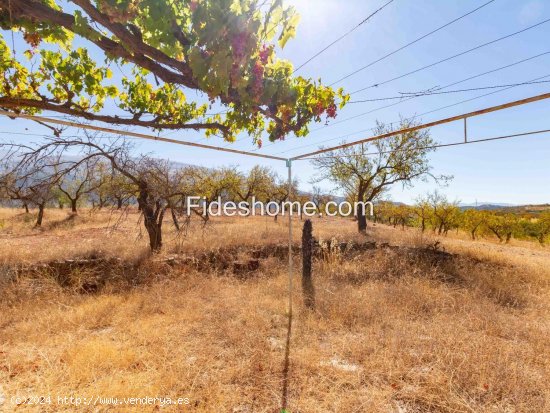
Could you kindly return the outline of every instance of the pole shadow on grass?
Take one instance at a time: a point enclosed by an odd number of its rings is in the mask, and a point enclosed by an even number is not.
[[[287,406],[288,408],[288,391],[289,381],[290,359],[290,345],[291,341],[292,321],[292,312],[289,312],[287,332],[283,370],[282,391],[282,400],[281,413],[288,413]]]

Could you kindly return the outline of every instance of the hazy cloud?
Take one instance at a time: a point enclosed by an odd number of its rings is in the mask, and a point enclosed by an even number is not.
[[[519,20],[522,25],[532,24],[542,16],[544,7],[543,2],[539,0],[533,0],[524,5],[521,10],[519,14]]]

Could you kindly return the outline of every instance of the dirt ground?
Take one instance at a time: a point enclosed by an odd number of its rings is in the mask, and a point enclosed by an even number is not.
[[[299,249],[301,221],[294,219],[295,262],[292,329],[288,348],[289,370],[284,374],[288,323],[287,220],[257,217],[214,220],[204,228],[197,222],[178,234],[167,219],[164,252],[150,256],[137,212],[82,211],[75,218],[60,210],[47,210],[44,229],[33,229],[32,217],[17,210],[2,209],[0,219],[0,411],[41,412],[153,412],[157,411],[236,412],[280,412],[286,382],[288,412],[550,412],[550,317],[550,249],[526,241],[503,245],[487,240],[471,242],[461,233],[444,238],[372,224],[366,236],[356,233],[355,223],[346,219],[313,219],[314,234],[319,242],[313,265],[316,306],[312,311],[302,305]]]

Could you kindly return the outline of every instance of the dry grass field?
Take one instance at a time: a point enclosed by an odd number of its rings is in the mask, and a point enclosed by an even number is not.
[[[48,210],[43,230],[32,229],[33,219],[17,209],[0,211],[0,369],[0,411],[35,412],[177,412],[280,412],[287,327],[287,265],[284,250],[288,229],[285,219],[260,218],[216,219],[204,229],[196,221],[186,233],[177,234],[167,219],[164,252],[153,257],[148,254],[137,212],[83,211],[75,218],[60,210]],[[338,218],[313,220],[314,235],[321,240],[335,239],[349,243],[344,250],[326,250],[314,261],[315,311],[303,308],[300,290],[300,259],[297,253],[288,388],[288,412],[381,412],[396,413],[445,412],[538,413],[550,411],[550,249],[526,242],[503,246],[491,241],[470,242],[460,234],[439,239],[410,229],[404,231],[383,226],[370,226],[367,236],[357,235],[353,221]],[[94,398],[164,397],[189,399],[185,406],[75,405],[58,403],[58,396]],[[33,405],[33,397],[51,395],[51,404]],[[300,221],[295,219],[295,245],[300,241]]]

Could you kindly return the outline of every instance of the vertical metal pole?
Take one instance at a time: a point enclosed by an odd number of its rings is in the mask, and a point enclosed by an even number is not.
[[[293,283],[293,270],[292,247],[292,209],[290,209],[289,214],[288,222],[289,228],[288,253],[288,269],[289,301],[288,305],[289,317],[292,317],[292,305]],[[292,186],[292,160],[288,159],[287,161],[288,177],[288,197],[289,203],[291,202]]]
[[[292,297],[293,283],[292,279],[293,275],[292,244],[292,209],[289,212],[289,229],[288,252],[288,292],[289,296],[288,307],[288,323],[283,370],[282,395],[282,411],[287,412],[288,402],[289,374],[290,366],[290,347],[292,327]],[[289,158],[286,162],[288,170],[288,200],[290,205],[292,189],[292,181],[291,164],[292,162]]]
[[[464,118],[464,142],[466,143],[468,142],[467,137],[468,137],[467,134],[467,118]]]

